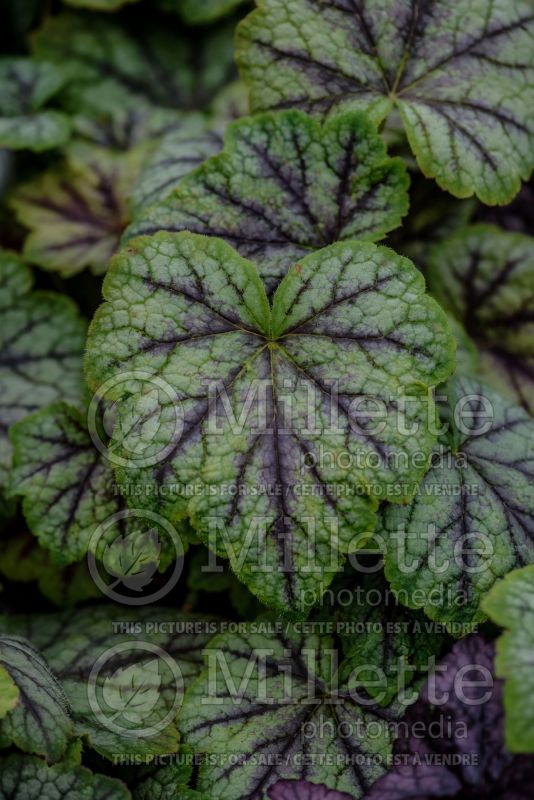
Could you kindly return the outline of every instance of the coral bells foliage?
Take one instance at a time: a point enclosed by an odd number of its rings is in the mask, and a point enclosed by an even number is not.
[[[421,800],[436,798],[526,800],[534,795],[534,244],[531,221],[534,151],[534,12],[528,0],[255,0],[40,0],[3,0],[0,49],[0,799],[35,800]]]

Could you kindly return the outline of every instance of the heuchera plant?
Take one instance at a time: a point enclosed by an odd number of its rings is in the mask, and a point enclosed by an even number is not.
[[[534,792],[534,242],[532,235],[534,144],[534,14],[530,0],[260,0],[141,0],[3,0],[0,36],[0,800],[428,800],[432,798],[530,800]]]

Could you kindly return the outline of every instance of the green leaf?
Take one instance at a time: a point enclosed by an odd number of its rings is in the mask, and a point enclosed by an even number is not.
[[[402,161],[387,157],[384,144],[373,125],[361,114],[344,115],[323,124],[297,110],[238,120],[226,129],[224,150],[182,181],[173,195],[136,219],[129,235],[153,233],[159,230],[187,230],[221,237],[237,248],[242,256],[256,260],[270,293],[290,267],[302,256],[336,241],[350,239],[376,241],[399,225],[408,208],[408,178]]]
[[[11,536],[1,538],[0,561],[0,571],[8,580],[23,583],[38,582],[39,590],[44,596],[57,606],[68,607],[88,599],[102,596],[93,580],[85,562],[61,569],[52,563],[49,553],[39,545],[37,539],[31,534],[17,528]]]
[[[184,687],[201,670],[203,649],[216,629],[204,618],[158,607],[156,625],[153,608],[133,610],[111,606],[90,607],[51,615],[7,616],[0,619],[0,630],[27,638],[40,650],[62,685],[70,703],[76,734],[86,738],[91,748],[109,758],[121,753],[136,756],[162,755],[177,752],[178,734],[174,720],[182,699]],[[137,690],[145,692],[143,699],[145,705],[136,707]],[[156,677],[157,669],[157,696],[150,688]]]
[[[57,68],[51,64],[34,62],[30,59],[18,58],[1,58],[0,63],[0,147],[41,151],[64,144],[70,136],[71,127],[67,116],[57,111],[43,110],[43,106],[62,88],[65,78]]]
[[[480,604],[497,579],[513,569],[534,561],[534,422],[525,411],[472,378],[456,378],[448,385],[448,404],[443,410],[442,421],[450,426],[435,454],[434,464],[424,478],[412,503],[405,507],[388,507],[384,509],[382,535],[386,553],[385,572],[400,601],[412,608],[423,608],[430,618],[446,624],[453,634],[461,635],[487,618]]]
[[[200,119],[187,124],[163,137],[161,141],[145,164],[136,181],[130,200],[134,215],[138,215],[150,206],[166,199],[182,178],[220,150],[222,146],[222,138],[216,130],[207,129]]]
[[[40,544],[50,552],[54,564],[62,566],[81,559],[89,552],[101,559],[108,575],[122,577],[121,584],[138,591],[150,581],[161,561],[168,561],[168,554],[161,560],[159,533],[152,532],[153,521],[133,513],[127,517],[120,516],[127,506],[116,485],[112,464],[101,450],[96,448],[87,426],[87,416],[65,403],[58,402],[23,420],[12,428],[11,437],[14,447],[13,469],[11,479],[12,493],[23,497],[23,511],[32,532],[38,537]],[[96,535],[100,525],[102,535]]]
[[[164,11],[174,12],[178,13],[185,22],[193,25],[210,23],[229,13],[248,0],[156,0],[156,4]]]
[[[233,58],[233,26],[220,26],[199,39],[186,33],[178,33],[175,26],[162,23],[158,26],[148,18],[137,33],[108,16],[91,16],[90,25],[85,14],[66,13],[49,17],[33,39],[34,52],[38,58],[58,64],[69,77],[69,83],[61,98],[70,112],[109,112],[119,107],[138,109],[144,105],[176,109],[201,108],[207,105],[219,90],[234,75]]]
[[[134,800],[186,800],[209,800],[208,796],[187,787],[193,777],[193,765],[195,761],[195,756],[189,748],[181,746],[175,762],[164,766],[150,765],[136,768],[133,780],[128,782],[134,785],[133,794]]]
[[[57,800],[61,797],[67,800],[116,800],[131,800],[131,793],[121,781],[102,775],[93,773],[84,767],[65,764],[49,766],[38,758],[16,754],[0,759],[0,796],[17,800]]]
[[[0,719],[2,719],[17,705],[20,696],[20,692],[16,684],[5,667],[0,664]],[[0,732],[1,730],[1,723],[0,725]]]
[[[398,603],[381,575],[367,575],[349,606],[338,609],[335,617],[345,658],[340,669],[340,679],[350,687],[362,686],[382,705],[389,705],[398,693],[400,686],[409,687],[422,672],[428,671],[432,659],[440,653],[444,643],[442,634],[436,630],[436,626],[421,613],[409,611]],[[372,604],[369,599],[382,598],[382,603]]]
[[[274,296],[272,313],[255,267],[221,240],[185,233],[136,238],[114,261],[103,290],[108,302],[97,311],[88,340],[86,366],[90,386],[98,393],[104,382],[121,383],[121,390],[109,391],[109,401],[118,400],[113,449],[125,458],[118,474],[121,485],[141,487],[135,499],[175,519],[188,513],[205,544],[230,558],[233,571],[263,601],[285,611],[302,612],[316,601],[339,567],[340,554],[355,549],[373,529],[378,499],[388,497],[405,503],[425,471],[435,437],[427,430],[434,406],[426,388],[448,377],[453,367],[453,341],[441,309],[424,294],[424,279],[411,263],[387,249],[356,242],[333,245],[303,259],[287,275]],[[146,388],[134,376],[145,374],[155,387],[148,405]],[[369,431],[369,416],[378,406],[381,430]],[[127,458],[137,448],[148,467]],[[401,424],[418,428],[404,436]],[[338,458],[345,451],[349,464]]]
[[[13,744],[26,752],[44,756],[50,761],[58,761],[64,754],[69,740],[74,732],[68,702],[60,685],[41,656],[25,639],[15,636],[0,636],[0,663],[18,689],[17,703],[3,718],[0,723],[0,747],[6,747]]]
[[[189,688],[179,718],[180,729],[187,745],[210,756],[200,767],[198,789],[213,798],[262,800],[268,787],[280,779],[305,778],[360,798],[383,771],[383,764],[391,748],[392,732],[401,710],[398,703],[385,708],[379,707],[365,694],[347,690],[335,675],[337,651],[332,638],[282,624],[267,623],[247,626],[238,634],[224,634],[214,638],[207,649],[207,668]],[[335,772],[321,754],[337,759]],[[362,760],[350,762],[350,753]]]
[[[529,236],[503,231],[491,225],[474,225],[459,232],[434,249],[428,272],[429,289],[443,306],[449,309],[464,326],[478,347],[480,376],[498,391],[526,409],[530,414],[534,415],[534,296],[532,289],[534,282],[534,239]]]
[[[0,250],[0,314],[2,318],[0,335],[0,485],[6,485],[12,456],[12,449],[6,433],[11,425],[29,414],[61,397],[73,403],[81,402],[84,392],[82,372],[82,355],[85,342],[86,324],[80,317],[74,303],[66,296],[44,291],[30,292],[33,280],[30,270],[15,254]]]
[[[62,276],[69,277],[88,267],[96,274],[104,273],[109,261],[117,247],[121,235],[129,220],[127,201],[139,168],[139,157],[137,153],[117,155],[103,149],[78,143],[69,149],[66,161],[17,188],[11,196],[11,204],[18,218],[31,231],[24,242],[24,256],[30,261],[48,270],[59,272]]]
[[[285,0],[260,0],[259,7],[238,28],[237,58],[241,73],[252,89],[252,109],[257,111],[292,106],[325,115],[347,110],[367,110],[378,123],[395,108],[400,112],[409,143],[424,174],[458,197],[476,195],[487,204],[505,204],[519,191],[521,179],[528,179],[534,165],[534,120],[531,110],[534,105],[534,18],[531,4],[525,0],[465,0],[416,3],[410,0],[295,0],[289,7]]]
[[[534,647],[534,566],[531,565],[512,572],[494,586],[484,602],[484,608],[490,618],[506,629],[497,641],[495,664],[497,675],[505,680],[504,691],[505,721],[505,736],[507,748],[516,753],[534,753],[534,704],[532,700],[534,688],[532,665],[532,654]]]

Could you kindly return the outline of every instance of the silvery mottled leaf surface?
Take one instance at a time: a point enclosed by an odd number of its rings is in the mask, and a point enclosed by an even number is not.
[[[505,232],[497,227],[479,224],[462,230],[436,247],[431,257],[427,276],[429,289],[443,307],[447,308],[463,325],[478,347],[480,376],[498,391],[526,409],[530,414],[534,414],[534,238],[520,233]]]
[[[253,111],[297,107],[323,116],[347,110],[367,110],[377,122],[385,119],[395,107],[400,113],[410,145],[424,174],[458,197],[476,195],[487,204],[508,203],[520,189],[520,181],[528,179],[534,165],[534,89],[534,17],[531,4],[525,0],[456,0],[327,0],[260,0],[259,7],[240,24],[236,54],[243,78],[250,84]]]
[[[82,366],[82,355],[85,342],[86,325],[73,302],[65,296],[45,291],[31,291],[33,280],[31,272],[19,256],[0,250],[0,312],[2,319],[0,336],[0,484],[6,484],[13,451],[8,438],[8,430],[12,424],[61,397],[75,403],[81,403],[84,393]]]
[[[295,629],[284,623],[274,626],[265,623],[265,633],[257,626],[243,627],[241,633],[220,635],[211,641],[206,653],[207,667],[188,690],[179,718],[179,725],[185,742],[196,750],[221,756],[201,766],[198,789],[213,798],[263,800],[270,787],[279,780],[300,779],[326,784],[330,789],[347,793],[356,798],[362,797],[384,770],[384,764],[392,743],[391,729],[401,713],[401,704],[395,703],[386,708],[369,701],[369,696],[348,691],[335,677],[336,646],[332,637]],[[330,771],[320,754],[327,754],[336,764],[335,772]]]
[[[157,622],[163,624],[164,631],[150,628],[155,616],[152,608],[133,610],[110,605],[101,605],[54,614],[16,615],[5,616],[0,619],[0,631],[9,636],[24,636],[38,649],[61,683],[70,704],[76,734],[85,737],[89,746],[108,758],[121,753],[143,756],[173,753],[178,749],[178,734],[174,721],[185,687],[202,668],[202,650],[213,634],[204,618],[158,607]],[[144,697],[145,705],[138,706],[136,699],[140,685],[151,694]],[[193,632],[186,632],[178,626],[193,625]],[[157,670],[157,697],[152,688]],[[160,649],[156,653],[145,648],[147,644]],[[173,711],[165,726],[159,726]],[[150,729],[141,736],[135,732]],[[161,657],[160,650],[166,654],[167,660]],[[100,659],[101,667],[94,671]]]
[[[224,150],[182,181],[175,192],[166,200],[138,215],[127,235],[154,233],[159,230],[179,231],[184,230],[223,238],[242,255],[255,261],[271,294],[290,266],[303,256],[339,240],[356,239],[374,242],[399,225],[408,208],[408,178],[402,160],[387,157],[385,146],[372,124],[362,114],[348,114],[322,124],[300,111],[291,110],[283,113],[262,115],[237,121],[226,130]]]
[[[39,653],[24,639],[18,636],[0,635],[0,664],[11,678],[18,690],[18,696],[16,704],[0,722],[0,748],[4,748],[12,744],[26,752],[44,756],[51,762],[58,761],[63,757],[69,740],[74,732],[68,702],[62,688]]]
[[[131,800],[131,795],[126,785],[119,780],[96,773],[77,765],[60,764],[49,766],[38,758],[14,754],[0,758],[0,795],[11,800],[57,800],[61,798],[68,800]]]
[[[144,443],[143,458],[154,457],[154,464],[144,467],[129,461],[117,471],[121,484],[144,486],[137,499],[176,519],[188,513],[208,547],[216,529],[218,551],[230,559],[233,570],[263,602],[300,613],[314,603],[339,567],[339,555],[358,548],[374,527],[378,500],[387,497],[401,503],[411,497],[426,468],[434,438],[427,420],[435,413],[427,388],[446,378],[452,371],[454,344],[442,311],[424,292],[424,279],[409,261],[373,244],[339,243],[300,260],[279,286],[271,308],[255,267],[220,240],[187,233],[162,233],[132,240],[115,260],[104,284],[106,302],[94,317],[87,347],[86,372],[93,391],[109,380],[125,375],[122,392],[130,386],[131,398],[118,404],[113,446],[124,455]],[[369,430],[369,412],[380,404],[382,428],[376,433]],[[337,465],[336,453],[347,452],[348,466]],[[148,405],[145,384],[153,383],[153,399]],[[316,559],[317,569],[309,570],[309,558]],[[143,374],[147,380],[136,383],[135,374]]]
[[[453,379],[446,387],[447,403],[443,403],[442,421],[450,425],[435,453],[432,466],[423,479],[412,502],[404,507],[389,506],[384,509],[380,531],[386,552],[385,574],[400,600],[411,608],[423,608],[430,618],[449,625],[452,632],[461,635],[468,628],[486,619],[482,601],[497,579],[517,567],[534,562],[534,423],[526,412],[475,379],[459,377]]]

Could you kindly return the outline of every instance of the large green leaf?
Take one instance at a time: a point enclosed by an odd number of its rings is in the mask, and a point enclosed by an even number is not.
[[[534,751],[534,683],[532,665],[532,655],[534,648],[534,565],[514,571],[496,584],[484,602],[484,608],[492,619],[506,629],[497,642],[495,665],[498,676],[504,679],[505,731],[507,747],[513,752],[525,753]]]
[[[0,58],[0,147],[41,151],[64,144],[70,136],[71,127],[67,116],[57,111],[42,109],[48,100],[60,91],[65,79],[61,72],[52,64],[36,63],[29,59],[19,58]]]
[[[259,7],[239,27],[237,54],[242,74],[251,87],[253,111],[293,106],[324,115],[346,110],[368,110],[377,121],[383,120],[396,107],[400,113],[408,139],[423,173],[460,198],[476,194],[484,203],[507,203],[519,191],[521,179],[527,179],[534,165],[534,17],[529,0],[467,0],[422,2],[411,0],[294,0],[289,6],[286,0],[259,0]]]
[[[136,152],[129,154],[115,154],[107,150],[78,143],[70,148],[66,161],[17,188],[11,196],[11,203],[19,220],[31,231],[24,242],[24,255],[30,261],[48,270],[57,271],[67,278],[89,266],[96,275],[105,271],[129,219],[129,214],[127,201],[139,168],[139,156]]]
[[[270,293],[289,268],[302,256],[336,241],[350,239],[376,241],[399,224],[408,207],[408,178],[402,161],[387,157],[385,146],[372,124],[362,114],[346,114],[322,125],[299,110],[276,114],[268,114],[237,121],[226,130],[224,152],[213,158],[181,182],[175,194],[139,217],[132,227],[130,235],[152,233],[158,230],[187,230],[221,237],[237,248],[240,254],[257,262]]]
[[[11,678],[18,690],[17,703],[0,722],[0,749],[13,744],[26,752],[44,756],[50,761],[57,761],[63,757],[69,740],[73,733],[73,728],[68,702],[60,685],[41,656],[25,639],[15,636],[0,636],[0,664]]]
[[[69,85],[61,97],[71,111],[109,112],[119,107],[138,108],[144,104],[174,109],[201,108],[207,105],[220,88],[234,75],[232,26],[221,26],[200,39],[176,31],[176,26],[153,23],[149,16],[139,31],[130,30],[126,23],[119,23],[106,16],[66,13],[48,18],[33,40],[36,57],[56,63],[70,76]]]
[[[38,758],[14,754],[0,759],[0,796],[12,800],[57,800],[61,798],[68,800],[131,800],[131,794],[125,785],[120,781],[110,777],[94,773],[84,767],[65,764],[49,766]]]
[[[213,639],[207,650],[207,667],[188,690],[178,719],[186,743],[209,756],[201,765],[198,788],[213,798],[263,800],[268,787],[280,779],[305,778],[359,798],[382,773],[401,707],[398,702],[385,708],[372,701],[365,692],[351,691],[338,681],[335,671],[337,652],[333,637],[316,635],[311,629],[297,631],[290,626],[265,622],[245,627],[238,634],[224,634]]]
[[[31,272],[18,256],[0,250],[0,312],[2,319],[0,336],[0,485],[6,485],[12,452],[7,434],[10,426],[30,413],[61,397],[76,403],[80,402],[84,393],[82,373],[82,356],[85,340],[86,326],[72,301],[65,296],[43,291],[31,292],[32,282]]]
[[[180,613],[173,609],[158,608],[156,625],[153,610],[146,608],[135,611],[122,609],[118,611],[116,606],[96,606],[51,615],[7,616],[0,619],[0,630],[27,638],[43,655],[62,685],[69,701],[77,735],[85,737],[91,747],[106,757],[112,758],[116,754],[146,756],[177,752],[178,736],[174,720],[182,699],[184,687],[200,670],[202,663],[202,649],[216,630],[198,616]]]
[[[449,424],[449,430],[443,434],[443,445],[436,450],[434,464],[424,478],[412,503],[405,507],[387,506],[384,511],[382,535],[386,552],[386,574],[401,601],[412,608],[423,608],[431,618],[447,624],[453,633],[460,634],[487,618],[480,603],[498,578],[515,568],[534,561],[534,422],[523,410],[472,378],[454,378],[447,387],[448,404],[443,411],[443,422]]]
[[[95,315],[88,340],[86,366],[91,387],[118,402],[114,449],[124,458],[118,479],[126,487],[139,487],[134,499],[174,518],[189,512],[203,542],[230,558],[233,569],[260,599],[284,610],[302,611],[314,603],[339,567],[340,554],[356,549],[374,527],[377,500],[388,497],[400,503],[410,498],[425,471],[435,436],[428,430],[434,407],[427,388],[449,376],[452,368],[454,344],[442,311],[424,292],[424,279],[411,263],[385,248],[358,242],[336,244],[303,258],[279,285],[271,309],[256,269],[221,240],[186,233],[135,238],[114,261],[103,288],[107,302]],[[378,411],[381,425],[371,424]],[[143,455],[142,464],[130,454]]]
[[[434,249],[428,272],[429,288],[443,306],[449,309],[464,326],[479,347],[479,368],[482,378],[505,395],[534,415],[534,239],[528,236],[503,231],[490,225],[475,225],[455,234]]]

